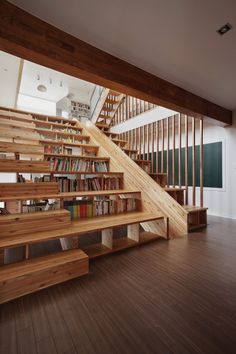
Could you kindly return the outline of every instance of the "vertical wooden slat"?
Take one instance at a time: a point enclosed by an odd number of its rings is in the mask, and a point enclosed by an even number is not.
[[[154,173],[154,146],[155,136],[154,121],[152,124],[152,134],[151,143],[152,147],[151,152],[151,159],[152,163],[151,164],[151,172]]]
[[[142,130],[140,126],[139,129],[139,146],[138,151],[139,149],[139,156],[138,154],[139,158],[140,160],[141,158],[141,154],[142,150],[141,152],[142,142]]]
[[[156,173],[159,173],[159,121],[157,121],[156,124]]]
[[[196,118],[192,117],[192,204],[194,207],[196,203],[195,190],[195,119]]]
[[[175,186],[175,133],[176,135],[175,126],[175,114],[172,119],[172,185],[174,189]]]
[[[150,160],[150,124],[148,124],[147,127],[147,160]]]
[[[164,139],[165,136],[164,131],[165,127],[164,125],[164,121],[166,120],[162,119],[161,124],[161,130],[162,146],[161,161],[161,173],[164,173],[164,146],[165,148],[164,142],[165,144]]]
[[[200,207],[203,207],[203,118],[201,118],[200,121]]]
[[[179,184],[179,188],[181,188],[182,184],[181,178],[182,172],[182,141],[182,115],[180,112],[179,119],[179,141],[178,158],[178,162],[179,160],[178,167],[178,176]]]
[[[188,205],[188,115],[185,115],[185,204]]]
[[[129,96],[126,95],[125,99],[126,101],[126,120],[130,119],[129,118]]]
[[[166,169],[167,177],[167,187],[169,187],[169,156],[170,140],[170,120],[168,116],[167,121],[167,163],[166,161],[167,165]]]
[[[146,160],[146,155],[145,157],[146,149],[146,125],[144,125],[143,128],[143,159]]]

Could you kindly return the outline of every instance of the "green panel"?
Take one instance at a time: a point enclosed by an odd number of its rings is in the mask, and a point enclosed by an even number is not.
[[[223,188],[222,175],[222,142],[203,144],[203,186],[213,188]],[[198,188],[200,185],[200,147],[198,144],[195,148],[195,183]],[[188,185],[192,187],[192,147],[188,147],[188,160],[189,165],[188,178]],[[181,181],[182,185],[185,185],[185,148],[182,148],[181,151],[182,160],[181,173]],[[179,165],[178,156],[178,148],[175,151],[175,185],[179,185],[178,176]],[[172,183],[172,150],[169,150],[169,179],[171,185]],[[167,151],[164,151],[164,172],[168,171],[167,170]],[[162,171],[161,170],[161,157],[162,153],[159,151],[158,158],[158,172]],[[154,152],[154,172],[157,172],[156,165],[156,152]],[[150,161],[152,156],[150,152],[149,157]],[[145,158],[147,159],[147,154],[145,154]]]

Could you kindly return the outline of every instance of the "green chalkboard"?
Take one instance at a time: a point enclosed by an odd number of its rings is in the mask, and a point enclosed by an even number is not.
[[[223,188],[222,173],[222,142],[203,144],[203,186],[213,188]],[[199,168],[200,164],[200,147],[198,144],[195,148],[195,182],[197,187],[200,186],[200,172]],[[188,178],[188,185],[192,187],[192,147],[188,147],[188,154],[189,159],[188,163],[189,165]],[[182,185],[185,185],[185,179],[184,181],[185,171],[185,148],[181,149],[182,160],[181,177]],[[178,185],[178,172],[179,168],[178,153],[178,148],[175,151],[175,184]],[[169,150],[169,176],[171,182],[172,180],[172,150]],[[167,153],[168,152],[164,151],[164,173],[167,169]],[[161,172],[161,152],[157,155],[159,156],[158,163],[159,166],[158,171]],[[156,152],[154,152],[154,171],[157,172],[156,165]],[[152,155],[150,152],[149,159],[151,159]],[[147,154],[145,154],[145,158],[147,158]]]

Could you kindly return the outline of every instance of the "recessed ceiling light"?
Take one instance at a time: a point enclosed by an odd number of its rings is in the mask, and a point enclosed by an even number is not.
[[[226,23],[226,24],[219,28],[217,31],[219,35],[223,35],[229,31],[233,28],[231,24],[230,23]]]
[[[46,92],[47,90],[46,86],[40,84],[40,85],[37,86],[37,90],[41,92]]]

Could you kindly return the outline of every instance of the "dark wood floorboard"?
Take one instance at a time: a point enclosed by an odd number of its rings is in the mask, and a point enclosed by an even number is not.
[[[187,238],[168,241],[162,240],[121,253],[112,255],[93,261],[90,266],[90,274],[85,276],[2,305],[0,311],[0,354],[96,354],[125,353],[129,354],[150,353],[164,354],[173,353],[185,354],[198,353],[214,354],[227,353],[236,353],[236,221],[220,218],[210,217],[208,229],[190,234]]]

